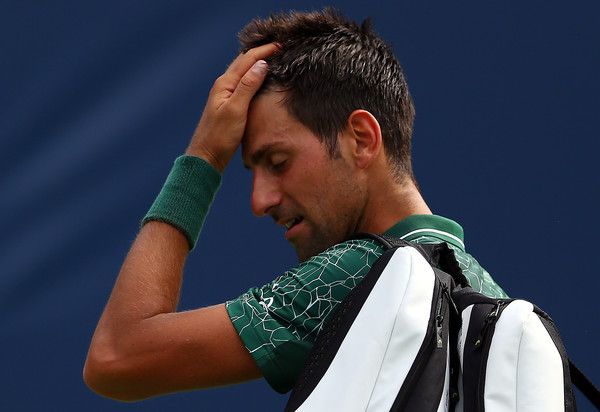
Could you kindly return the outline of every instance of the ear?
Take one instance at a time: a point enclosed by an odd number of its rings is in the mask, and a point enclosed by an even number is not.
[[[372,114],[365,110],[356,110],[349,115],[346,130],[347,137],[349,137],[350,149],[358,167],[365,170],[376,158],[382,148],[382,138],[380,126],[377,120]]]

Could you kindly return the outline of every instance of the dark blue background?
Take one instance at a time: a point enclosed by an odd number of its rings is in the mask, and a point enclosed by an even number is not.
[[[277,10],[320,8],[326,4],[312,1],[217,2],[120,0],[39,2],[5,0],[0,7],[0,244],[0,409],[5,410],[43,411],[167,410],[264,411],[281,410],[287,398],[274,393],[264,381],[228,388],[171,395],[134,404],[122,404],[96,396],[82,383],[81,372],[89,341],[123,259],[137,231],[140,220],[158,192],[175,157],[183,152],[200,116],[209,88],[237,53],[236,32],[253,17]],[[422,191],[435,212],[458,220],[465,227],[467,247],[511,295],[530,298],[548,311],[558,324],[571,357],[600,384],[597,245],[593,242],[600,226],[596,213],[599,182],[598,138],[600,101],[599,1],[482,2],[400,1],[388,6],[374,2],[342,1],[332,3],[356,20],[372,15],[376,30],[391,43],[405,69],[417,109],[413,160]],[[271,220],[254,219],[249,209],[250,177],[237,159],[229,167],[199,243],[186,268],[182,310],[232,299],[252,286],[264,284],[295,263],[295,254]],[[592,408],[579,396],[581,411]]]

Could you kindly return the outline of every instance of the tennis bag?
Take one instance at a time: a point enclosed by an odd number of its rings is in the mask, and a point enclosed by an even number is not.
[[[291,394],[284,411],[413,411],[417,412],[440,411],[576,411],[568,358],[557,329],[548,315],[529,302],[517,299],[493,299],[474,291],[468,284],[450,248],[445,244],[413,244],[400,239],[362,233],[352,238],[371,238],[382,244],[385,251],[364,278],[340,304],[317,339]],[[591,390],[585,394],[600,410],[600,392],[575,368],[578,380],[582,377]]]

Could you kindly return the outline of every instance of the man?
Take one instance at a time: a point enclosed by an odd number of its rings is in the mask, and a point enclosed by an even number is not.
[[[414,242],[448,242],[457,254],[463,269],[475,288],[489,295],[504,296],[504,292],[464,249],[462,228],[453,221],[431,214],[417,187],[411,168],[410,146],[414,109],[400,65],[388,46],[364,23],[361,27],[330,10],[280,15],[250,23],[240,34],[243,52],[212,87],[205,110],[184,157],[178,158],[164,187],[145,219],[144,224],[128,254],[92,340],[84,371],[85,383],[102,395],[123,400],[135,400],[172,392],[232,384],[263,377],[279,392],[289,391],[317,335],[336,306],[362,278],[383,250],[371,240],[343,241],[352,234],[367,231],[401,237]],[[253,172],[251,207],[256,216],[271,216],[277,224],[286,227],[285,238],[294,246],[301,264],[261,288],[255,288],[228,303],[186,312],[176,312],[184,263],[198,236],[224,170],[241,144],[244,165]],[[198,274],[210,280],[210,274]]]

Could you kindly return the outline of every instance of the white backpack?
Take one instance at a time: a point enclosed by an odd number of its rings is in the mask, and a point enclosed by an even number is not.
[[[534,305],[523,300],[490,298],[470,288],[450,248],[445,244],[412,244],[399,239],[361,233],[352,238],[371,238],[382,244],[386,250],[363,279],[340,304],[317,339],[293,390],[285,410],[290,411],[413,411],[417,412],[440,411],[576,411],[572,387],[569,361],[559,334],[550,317]],[[581,378],[594,389],[583,393],[600,409],[600,392],[576,369],[578,382]]]

